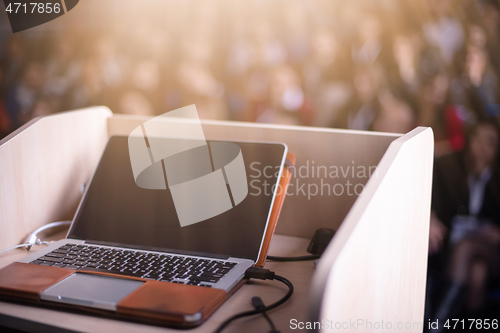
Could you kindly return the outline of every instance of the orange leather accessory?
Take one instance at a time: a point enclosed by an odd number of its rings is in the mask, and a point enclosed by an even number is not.
[[[166,321],[173,323],[197,324],[202,322],[210,316],[226,299],[226,292],[219,289],[156,281],[149,280],[140,287],[122,300],[117,305],[117,313],[120,315],[126,315],[135,317]]]
[[[270,243],[272,239],[282,207],[286,196],[288,185],[290,181],[292,174],[291,170],[295,164],[295,156],[289,152],[286,158],[286,165],[283,170],[278,189],[276,197],[273,205],[270,218],[264,239],[260,255],[255,265],[255,266],[262,267],[265,263]]]
[[[106,273],[83,271],[76,272],[68,269],[15,262],[0,270],[0,295],[2,299],[20,301],[29,304],[42,304],[56,309],[71,310],[111,318],[116,318],[153,324],[172,327],[191,327],[198,326],[204,321],[238,289],[243,285],[243,280],[227,293],[223,290],[219,289],[157,281]],[[40,294],[45,290],[73,274],[87,274],[137,280],[145,283],[118,303],[116,312],[96,309],[83,306],[59,303],[47,302],[40,299]]]
[[[54,267],[44,266],[14,262],[0,270],[0,294],[8,296],[17,297],[25,299],[38,300],[40,299],[40,293],[74,273],[72,270]]]

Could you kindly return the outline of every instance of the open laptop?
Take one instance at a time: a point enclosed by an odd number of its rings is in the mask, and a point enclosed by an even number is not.
[[[121,302],[135,292],[139,293],[143,284],[152,280],[169,284],[178,284],[223,290],[227,293],[242,279],[247,268],[255,264],[260,257],[274,202],[287,155],[287,145],[275,143],[234,142],[242,153],[248,187],[248,193],[241,202],[225,212],[194,224],[181,225],[170,189],[147,189],[139,187],[134,179],[126,136],[113,136],[109,140],[98,166],[81,202],[66,238],[28,256],[19,262],[42,266],[48,266],[72,270],[72,273],[40,292],[40,300],[45,301],[115,311]],[[188,313],[182,318],[185,323],[199,323],[202,313]],[[191,291],[185,287],[180,293]],[[209,145],[215,141],[208,141]]]

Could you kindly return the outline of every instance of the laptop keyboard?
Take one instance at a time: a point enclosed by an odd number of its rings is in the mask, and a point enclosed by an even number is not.
[[[79,270],[110,273],[169,282],[210,287],[216,283],[237,264],[220,260],[203,259],[192,257],[186,257],[166,254],[152,253],[138,251],[114,249],[85,245],[67,244],[31,262],[31,264],[35,264]]]

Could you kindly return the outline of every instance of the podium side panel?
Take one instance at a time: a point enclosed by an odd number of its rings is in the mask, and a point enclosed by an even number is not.
[[[378,332],[397,328],[398,323],[402,323],[401,331],[410,332],[422,332],[423,325],[430,211],[433,155],[433,135],[431,129],[417,128],[394,142],[380,162],[378,175],[370,179],[363,193],[356,202],[324,254],[313,279],[310,298],[310,320],[319,321],[326,319],[334,323],[355,322],[355,330],[349,325],[345,331],[366,332]],[[383,330],[380,325],[382,320],[386,325]]]
[[[107,119],[112,113],[107,107],[95,107],[86,109],[37,118],[0,141],[0,248],[6,248],[23,242],[30,232],[42,225],[51,222],[72,219],[82,194],[82,185],[89,182],[107,141]]]

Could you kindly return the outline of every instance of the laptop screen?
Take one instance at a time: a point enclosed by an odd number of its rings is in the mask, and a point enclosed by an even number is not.
[[[69,233],[68,238],[87,240],[87,242],[148,250],[158,250],[182,254],[205,255],[220,257],[236,257],[257,260],[260,250],[276,188],[286,155],[286,146],[282,144],[234,142],[241,150],[248,186],[248,193],[238,205],[232,199],[232,208],[225,211],[220,214],[189,225],[181,226],[180,220],[179,205],[172,186],[165,186],[165,189],[145,189],[136,184],[129,154],[128,136],[113,136],[109,140],[92,180],[83,199]],[[210,146],[217,141],[208,141]],[[225,181],[229,175],[224,174]]]

